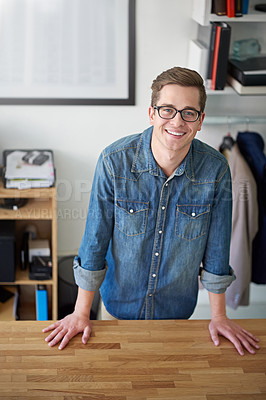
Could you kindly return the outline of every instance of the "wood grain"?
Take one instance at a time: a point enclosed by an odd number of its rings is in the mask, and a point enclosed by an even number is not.
[[[50,348],[44,340],[47,335],[41,332],[48,322],[21,321],[0,322],[0,399],[95,400],[153,400],[157,399],[170,400],[266,400],[266,320],[238,320],[239,324],[251,331],[260,338],[260,348],[255,355],[247,353],[242,358],[236,351],[231,343],[222,338],[220,347],[215,347],[209,338],[207,320],[115,321],[94,321],[91,338],[86,346],[81,343],[81,334],[74,338],[64,350],[60,351],[56,347]]]

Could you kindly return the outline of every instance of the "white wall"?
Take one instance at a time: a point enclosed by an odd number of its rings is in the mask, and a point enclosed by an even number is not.
[[[58,195],[58,255],[76,254],[78,250],[85,223],[86,212],[95,164],[101,150],[107,145],[122,136],[133,133],[140,132],[148,126],[148,108],[150,100],[150,87],[153,79],[162,71],[176,65],[186,66],[188,43],[190,39],[196,38],[197,30],[197,24],[191,20],[192,8],[192,1],[172,0],[137,0],[136,75],[136,106],[0,106],[0,130],[1,134],[0,149],[1,154],[4,149],[15,148],[51,148],[54,152],[57,173]],[[249,98],[241,98],[235,94],[230,96],[210,96],[207,105],[207,114],[214,115],[232,114],[232,109],[237,114],[265,114],[265,98],[261,97]],[[198,136],[203,140],[217,148],[227,130],[227,127],[206,126]],[[265,125],[258,130],[266,140],[266,130]],[[234,134],[244,126],[237,127],[233,126]]]

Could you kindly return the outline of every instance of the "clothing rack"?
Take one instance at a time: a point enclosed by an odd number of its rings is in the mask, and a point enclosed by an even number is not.
[[[206,116],[204,120],[204,125],[229,125],[233,124],[236,125],[241,124],[245,124],[249,127],[249,124],[266,124],[266,117],[264,116]]]

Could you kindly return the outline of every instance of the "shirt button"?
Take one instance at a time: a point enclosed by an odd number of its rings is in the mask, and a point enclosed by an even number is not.
[[[156,276],[156,274],[154,274],[151,276],[155,278]]]
[[[164,206],[162,206],[162,210],[165,210],[166,207]]]
[[[192,214],[192,217],[195,217],[196,213],[195,215],[195,212],[192,212],[191,216]]]
[[[168,186],[168,183],[166,183],[165,186]]]
[[[160,255],[159,254],[157,251],[155,254],[156,257]]]
[[[162,234],[162,230],[161,231],[160,229],[159,234]]]
[[[152,297],[152,294],[149,294],[149,297]]]
[[[129,212],[132,213],[135,211],[132,209],[130,209]]]

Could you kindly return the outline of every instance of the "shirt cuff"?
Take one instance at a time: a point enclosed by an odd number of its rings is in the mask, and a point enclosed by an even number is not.
[[[200,280],[205,289],[211,292],[218,294],[224,293],[226,290],[236,278],[236,277],[232,268],[230,267],[229,275],[217,275],[209,272],[203,269],[201,273],[201,275]]]
[[[85,269],[80,265],[78,257],[75,257],[74,260],[73,264],[74,276],[76,284],[81,288],[88,291],[97,291],[100,287],[105,277],[105,275],[107,270],[106,266],[104,269],[100,270],[96,270],[92,271]]]

